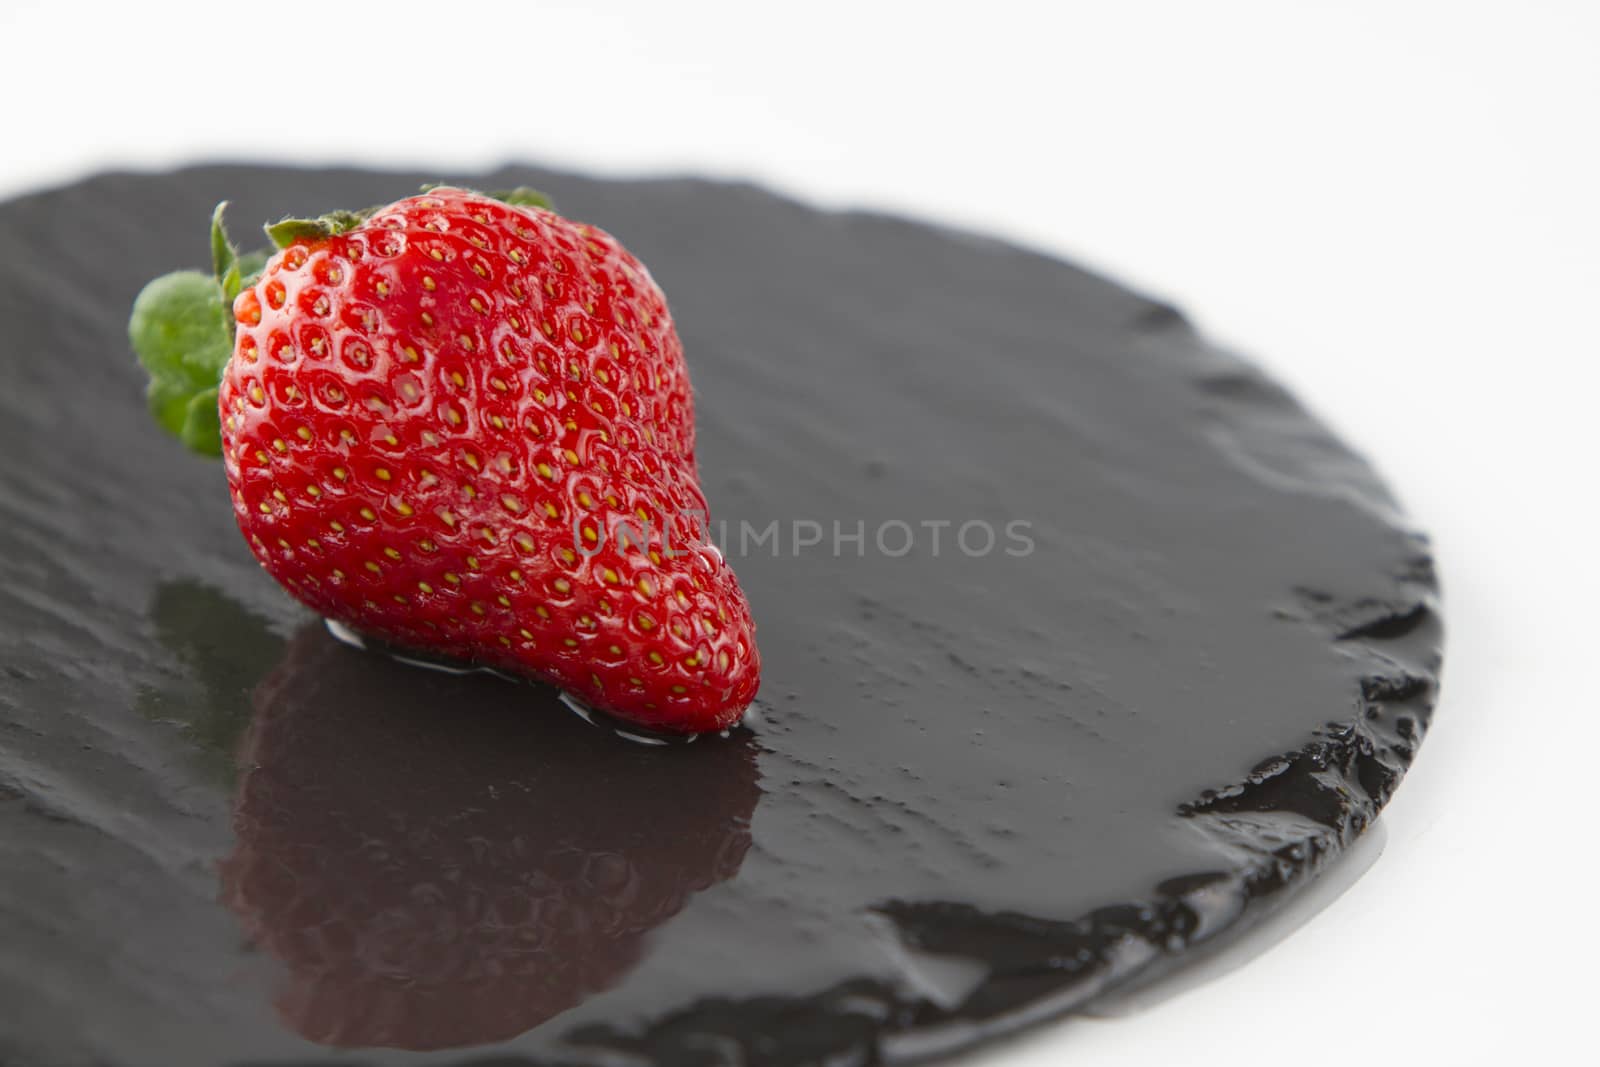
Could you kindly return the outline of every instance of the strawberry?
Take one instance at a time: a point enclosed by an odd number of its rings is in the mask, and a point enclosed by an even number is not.
[[[192,447],[223,456],[238,526],[263,567],[293,596],[323,616],[390,644],[533,675],[561,687],[588,704],[650,727],[679,733],[721,729],[738,720],[759,686],[759,660],[748,604],[728,564],[704,538],[709,520],[695,461],[693,407],[682,348],[662,294],[643,265],[606,232],[559,216],[526,189],[495,198],[442,186],[374,210],[279,222],[266,229],[279,251],[260,264],[239,257],[213,215],[214,278],[187,271],[157,279],[136,300],[129,335],[151,377],[149,399],[156,418]]]

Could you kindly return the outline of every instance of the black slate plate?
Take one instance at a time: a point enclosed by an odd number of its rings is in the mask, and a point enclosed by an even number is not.
[[[0,642],[0,1061],[7,1064],[844,1063],[917,1058],[1066,1011],[1245,925],[1315,873],[1367,826],[1412,758],[1435,694],[1440,642],[1429,553],[1372,473],[1261,373],[1204,342],[1176,312],[1061,262],[975,237],[863,214],[822,214],[747,187],[689,181],[607,182],[518,169],[475,184],[546,187],[566,213],[611,229],[649,264],[671,299],[698,390],[701,473],[759,624],[766,678],[753,729],[663,750],[628,744],[569,715],[547,691],[491,679],[430,674],[339,645],[260,574],[232,525],[220,468],[186,455],[147,419],[122,328],[130,299],[148,276],[205,260],[204,219],[226,197],[237,221],[383,202],[440,176],[223,167],[158,176],[111,175],[0,206]]]

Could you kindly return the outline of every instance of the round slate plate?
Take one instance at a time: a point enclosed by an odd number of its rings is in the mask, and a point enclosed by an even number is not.
[[[698,391],[700,463],[720,539],[753,602],[767,672],[751,729],[663,749],[630,744],[579,720],[538,686],[426,672],[338,644],[259,573],[233,526],[220,467],[188,456],[147,418],[123,330],[129,301],[150,275],[206,260],[206,214],[223,197],[241,221],[385,202],[439,176],[225,167],[154,176],[111,175],[0,206],[0,641],[0,1062],[54,1064],[851,1063],[924,1057],[1072,1008],[1248,924],[1362,833],[1411,761],[1435,694],[1440,641],[1429,553],[1370,470],[1259,372],[1199,338],[1177,312],[1063,263],[991,241],[872,215],[820,213],[751,188],[694,181],[608,182],[516,169],[475,184],[547,188],[566,213],[611,229],[649,264],[671,299]]]

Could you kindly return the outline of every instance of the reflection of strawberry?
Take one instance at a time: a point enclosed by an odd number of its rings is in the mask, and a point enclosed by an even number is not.
[[[750,843],[749,820],[760,795],[752,749],[743,735],[661,748],[625,743],[556,706],[528,715],[529,704],[554,704],[552,692],[485,676],[451,677],[351,652],[314,625],[295,637],[282,664],[255,690],[253,723],[241,747],[235,850],[222,866],[223,899],[243,920],[254,941],[288,965],[288,983],[277,1004],[286,1024],[310,1040],[334,1046],[378,1045],[422,1050],[509,1039],[615,983],[638,961],[644,934],[678,912],[692,894],[735,875]]]
[[[153,281],[134,306],[130,335],[152,378],[150,401],[158,419],[194,447],[223,455],[239,527],[261,563],[288,591],[317,612],[389,642],[539,675],[606,709],[654,727],[690,732],[728,727],[755,697],[760,666],[747,602],[725,560],[703,540],[707,519],[695,461],[693,410],[682,348],[661,292],[642,265],[609,235],[508,193],[511,202],[441,187],[370,212],[282,222],[267,230],[282,249],[250,278],[214,219],[215,280],[189,271]]]

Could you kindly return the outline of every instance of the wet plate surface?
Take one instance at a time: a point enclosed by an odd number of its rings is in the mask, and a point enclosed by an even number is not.
[[[499,173],[478,185],[547,187],[565,212],[611,229],[649,264],[671,299],[698,389],[701,469],[722,540],[754,605],[767,672],[754,728],[664,749],[627,743],[581,721],[538,686],[427,672],[340,645],[261,575],[232,525],[221,468],[188,456],[148,420],[122,328],[129,301],[149,275],[205,261],[204,220],[221,198],[241,221],[394,199],[434,176],[228,168],[98,180],[0,206],[0,643],[0,1061],[9,1064],[842,1063],[927,1056],[1075,1007],[1243,927],[1323,867],[1368,825],[1415,753],[1434,695],[1440,643],[1428,551],[1368,469],[1258,372],[1200,340],[1176,313],[1064,264],[981,239],[871,216],[820,214],[751,189],[692,182],[605,183],[540,172]]]

